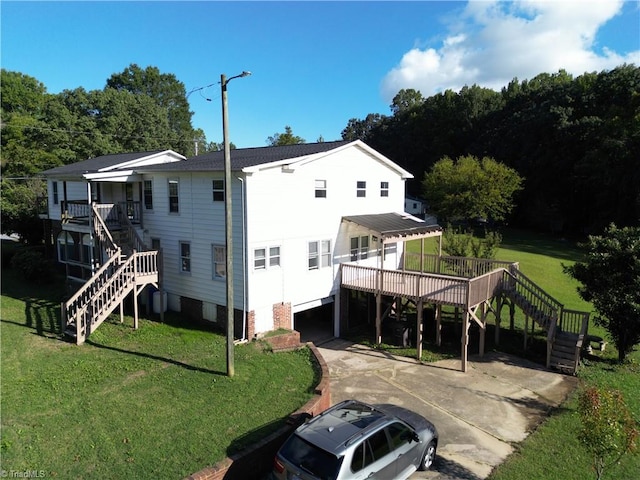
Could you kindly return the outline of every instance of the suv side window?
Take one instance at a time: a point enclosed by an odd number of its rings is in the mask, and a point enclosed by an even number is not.
[[[369,465],[374,461],[370,446],[368,441],[364,441],[355,448],[351,464],[351,469],[354,473],[359,471]]]
[[[384,430],[380,430],[369,437],[368,441],[373,453],[374,461],[378,460],[391,452],[388,440]]]
[[[355,472],[359,471],[376,461],[379,460],[391,452],[391,449],[384,429],[376,432],[356,447],[351,464],[351,470]]]
[[[395,422],[387,427],[389,435],[391,440],[392,448],[394,450],[405,444],[410,442],[413,437],[413,433],[408,427],[401,423]]]

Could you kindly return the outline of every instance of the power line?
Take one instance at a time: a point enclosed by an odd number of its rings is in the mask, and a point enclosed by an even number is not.
[[[126,139],[148,139],[168,141],[181,140],[194,140],[192,135],[180,135],[176,138],[171,138],[163,136],[133,135],[110,133],[104,133],[99,130],[93,131],[86,131],[70,129],[65,129],[46,127],[38,127],[30,125],[17,125],[5,124],[4,127],[7,128],[27,129],[45,132],[67,133],[73,135],[99,135],[107,137]]]

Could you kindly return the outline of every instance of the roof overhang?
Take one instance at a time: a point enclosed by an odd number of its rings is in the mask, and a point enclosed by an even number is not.
[[[87,173],[82,176],[85,180],[93,181],[106,182],[134,182],[140,180],[141,176],[132,170],[116,170],[116,171],[93,173]]]
[[[383,244],[440,236],[442,235],[442,226],[435,224],[430,224],[412,215],[405,213],[396,213],[391,213],[360,215],[342,217],[343,221],[354,223],[371,231],[376,233]]]

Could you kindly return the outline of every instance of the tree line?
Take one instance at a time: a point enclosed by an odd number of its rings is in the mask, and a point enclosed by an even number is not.
[[[499,92],[475,85],[463,87],[458,93],[450,90],[425,98],[417,90],[401,90],[393,99],[390,116],[372,112],[363,119],[351,118],[341,134],[344,140],[360,139],[416,175],[407,185],[409,194],[425,197],[425,175],[443,158],[490,158],[516,171],[523,181],[514,198],[515,209],[507,219],[512,225],[567,234],[601,233],[611,222],[621,226],[640,224],[640,68],[627,64],[612,70],[573,77],[563,70],[553,74],[543,73],[530,80],[514,79]],[[108,78],[102,91],[79,88],[49,95],[43,83],[25,74],[2,70],[1,120],[2,124],[1,149],[3,231],[12,230],[12,225],[21,223],[24,216],[13,211],[40,187],[31,182],[26,193],[19,183],[7,184],[4,180],[32,177],[46,169],[106,154],[136,151],[172,149],[188,156],[221,148],[220,143],[208,142],[202,130],[193,127],[185,87],[174,75],[160,72],[156,67],[142,68],[134,64]],[[287,126],[284,133],[277,133],[267,139],[269,146],[305,142]],[[487,184],[477,192],[490,191]]]
[[[558,233],[582,235],[602,232],[611,223],[623,226],[640,225],[640,67],[624,65],[611,70],[574,77],[562,70],[554,74],[543,73],[530,80],[514,79],[499,92],[475,85],[463,87],[458,93],[450,90],[425,98],[416,90],[402,90],[394,97],[389,116],[373,113],[362,119],[352,118],[342,133],[344,140],[360,139],[413,173],[416,178],[407,185],[409,193],[424,197],[424,176],[442,158],[472,156],[480,158],[489,157],[515,170],[525,181],[515,200],[516,207],[510,219],[511,225]]]

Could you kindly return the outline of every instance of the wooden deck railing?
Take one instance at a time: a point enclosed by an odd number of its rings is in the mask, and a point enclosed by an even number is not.
[[[379,293],[385,295],[400,295],[411,298],[420,299],[438,304],[447,304],[461,306],[465,306],[469,296],[470,280],[465,278],[433,274],[428,274],[361,266],[343,263],[341,267],[341,282],[343,286],[373,293]]]
[[[501,268],[511,271],[518,269],[518,263],[491,259],[486,259],[467,257],[445,256],[440,256],[432,254],[423,254],[422,257],[419,253],[411,252],[404,252],[404,263],[405,269],[419,272],[434,273],[458,276],[468,278],[472,278],[480,276]]]

